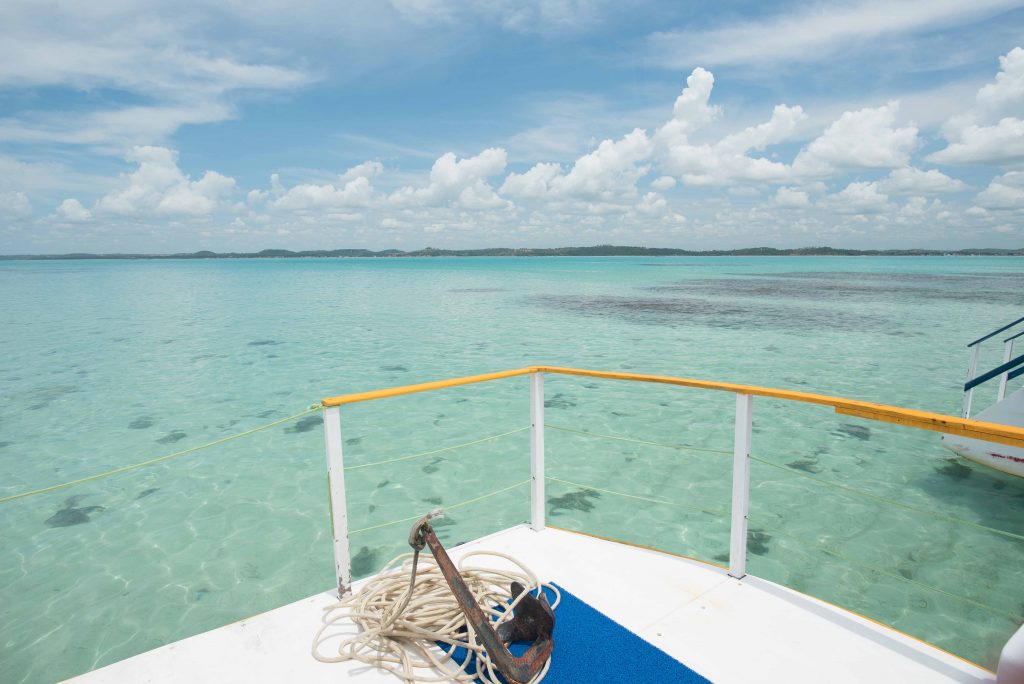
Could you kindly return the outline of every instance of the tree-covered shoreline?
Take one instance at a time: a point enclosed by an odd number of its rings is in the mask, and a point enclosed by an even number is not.
[[[836,256],[1024,256],[1024,249],[1007,249],[985,248],[950,250],[911,249],[865,250],[835,248],[826,246],[783,249],[767,247],[759,247],[725,250],[691,250],[675,248],[654,248],[631,246],[600,245],[584,247],[533,248],[438,249],[430,247],[413,251],[390,249],[378,251],[362,249],[308,250],[267,249],[257,252],[231,252],[221,253],[209,251],[167,254],[105,254],[79,253],[44,255],[0,255],[0,259],[15,260],[160,259],[249,259],[272,258],[384,258],[421,257],[541,257],[566,256]]]

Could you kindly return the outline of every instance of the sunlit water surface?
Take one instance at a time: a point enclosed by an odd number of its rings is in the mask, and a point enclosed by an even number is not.
[[[223,438],[300,412],[323,396],[543,363],[599,369],[659,373],[814,391],[953,414],[960,408],[967,341],[1022,314],[1024,281],[1018,261],[1007,258],[441,258],[421,259],[0,262],[0,497],[80,478]],[[225,444],[109,478],[0,505],[0,682],[55,681],[324,590],[334,583],[320,417],[314,413]],[[1024,482],[954,458],[931,433],[838,416],[827,409],[759,398],[755,398],[749,571],[871,616],[990,668],[1024,612],[1024,544],[980,526],[1024,534]],[[549,375],[546,383],[549,522],[722,563],[727,560],[733,395],[665,386]],[[440,506],[456,506],[440,528],[449,545],[518,523],[528,517],[528,486],[510,487],[529,478],[528,381],[515,379],[357,405],[342,410],[346,464],[359,465],[429,452],[497,435],[493,440],[348,473],[350,523],[353,533],[354,572],[365,576],[402,549],[408,523],[380,526]],[[982,366],[1000,361],[999,344],[987,347]],[[507,490],[472,505],[457,504],[503,488]],[[977,402],[990,403],[995,387],[985,387]]]

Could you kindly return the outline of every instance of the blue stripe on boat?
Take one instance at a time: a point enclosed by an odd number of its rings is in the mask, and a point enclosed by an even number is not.
[[[562,599],[555,612],[554,648],[551,667],[543,684],[577,684],[585,682],[670,682],[682,684],[711,684],[708,680],[592,607],[558,584]],[[524,642],[511,645],[511,650],[516,657],[524,654],[530,644]],[[465,656],[464,649],[456,649],[455,660],[460,663]],[[473,671],[474,665],[470,664],[469,671]]]

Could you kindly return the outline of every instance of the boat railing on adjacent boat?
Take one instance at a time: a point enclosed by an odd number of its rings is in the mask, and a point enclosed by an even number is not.
[[[1001,401],[1005,398],[1007,389],[1008,381],[1017,377],[1024,373],[1024,368],[1019,368],[1011,372],[1008,370],[1003,372],[1000,376],[1000,380],[997,397],[997,401]],[[1004,352],[1003,363],[1005,364],[1009,362],[1013,356],[1014,340],[1024,335],[1024,330],[1020,331],[1004,340]]]
[[[970,353],[967,376],[964,388],[964,399],[962,417],[969,418],[971,413],[974,388],[996,377],[1000,378],[997,401],[1002,401],[1005,397],[1008,382],[1024,373],[1024,354],[1013,359],[1013,352],[1014,340],[1024,334],[1024,329],[1004,340],[1004,352],[1002,364],[978,376],[977,370],[982,343],[1001,333],[1013,329],[1024,322],[1024,316],[1016,320],[997,329],[980,338],[973,341],[967,345]]]
[[[714,382],[677,377],[544,366],[534,366],[512,370],[331,397],[322,400],[337,588],[340,593],[348,592],[353,581],[345,484],[345,470],[368,467],[362,464],[346,467],[343,454],[341,408],[349,404],[523,376],[530,376],[530,426],[530,459],[530,477],[515,484],[459,503],[455,506],[472,505],[489,497],[530,484],[529,525],[535,530],[545,529],[547,509],[546,484],[565,485],[565,480],[545,471],[545,375],[574,376],[666,385],[731,393],[736,396],[732,435],[731,496],[729,510],[695,510],[697,514],[711,513],[728,522],[728,554],[721,557],[730,576],[740,579],[747,575],[748,553],[762,554],[764,532],[749,528],[751,493],[751,461],[780,469],[790,474],[837,488],[842,496],[852,495],[889,505],[888,510],[903,509],[932,521],[961,523],[995,534],[1008,543],[1024,542],[1024,535],[963,519],[857,489],[841,482],[828,482],[792,464],[784,467],[752,454],[754,396],[832,408],[836,414],[917,429],[964,436],[1024,448],[1024,428],[955,417],[894,406],[818,394],[724,382]],[[971,610],[981,608],[1000,615],[1014,631],[1021,622],[1017,613],[988,605],[969,596],[960,596],[910,578],[911,572],[898,567],[883,574],[896,580],[905,581],[965,602]],[[673,502],[663,495],[657,499],[618,492],[614,481],[604,490],[590,483],[567,483],[588,490],[677,507],[682,516],[690,503],[688,492]],[[790,538],[846,561],[851,559],[811,539],[802,541],[779,531],[780,538]],[[397,520],[358,530],[362,532],[404,522]],[[879,567],[865,564],[873,573]],[[639,445],[657,443],[634,440]]]

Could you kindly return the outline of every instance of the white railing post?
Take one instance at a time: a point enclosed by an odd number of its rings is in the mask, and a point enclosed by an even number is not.
[[[731,530],[729,575],[740,580],[746,575],[746,563],[749,499],[750,459],[752,432],[752,396],[738,393],[736,399],[733,476],[733,487],[731,509]]]
[[[1000,378],[997,401],[1002,401],[1005,397],[1008,381],[1009,369],[1000,376]],[[1005,341],[1003,364],[1008,363],[1012,357],[1013,351],[1014,339],[1012,338]]]
[[[340,408],[336,406],[324,409],[323,414],[324,438],[328,469],[329,501],[332,527],[333,545],[339,599],[350,590],[352,581],[349,544],[341,430],[340,425]]]
[[[531,439],[531,528],[536,531],[542,531],[545,527],[545,457],[544,434],[544,378],[541,372],[531,373],[530,392]]]
[[[970,357],[968,372],[965,384],[968,383],[975,378],[979,356],[981,343],[979,342],[972,347]],[[974,388],[965,392],[962,418],[969,418],[970,414]]]

